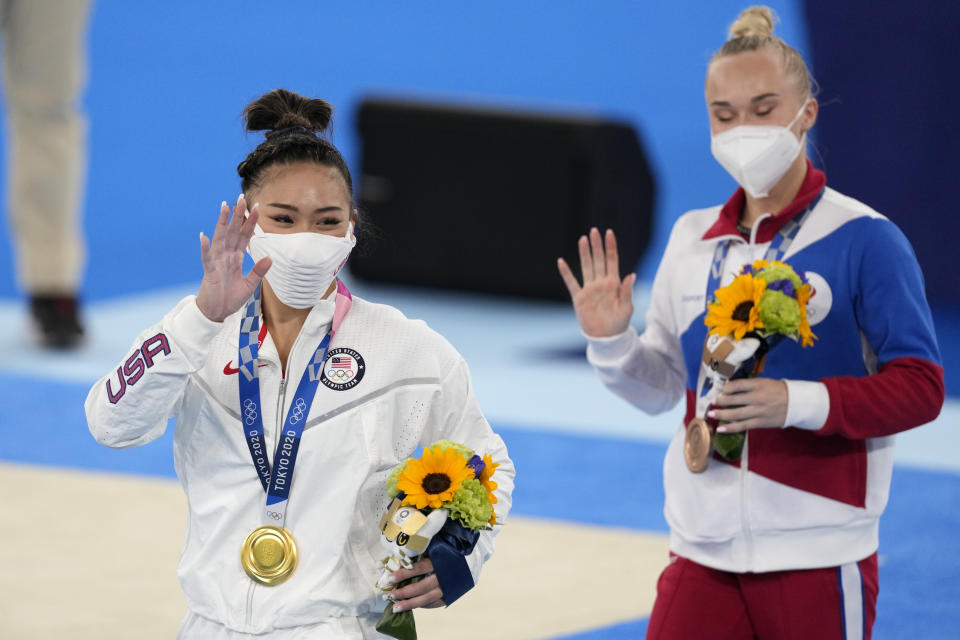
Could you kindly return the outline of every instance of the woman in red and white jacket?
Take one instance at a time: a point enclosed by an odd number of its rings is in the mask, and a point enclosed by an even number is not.
[[[715,159],[742,185],[724,205],[688,212],[676,221],[654,281],[645,330],[639,336],[631,327],[633,274],[620,279],[614,233],[594,230],[579,240],[583,285],[562,259],[558,262],[588,344],[587,357],[609,388],[647,413],[660,413],[686,397],[687,415],[668,448],[664,464],[665,514],[670,527],[671,559],[659,582],[647,638],[869,638],[876,612],[878,520],[886,504],[892,470],[894,434],[929,422],[938,415],[944,399],[943,371],[919,267],[908,241],[894,224],[867,206],[826,187],[826,177],[807,160],[803,143],[819,112],[806,65],[797,51],[773,35],[773,13],[764,6],[745,10],[731,28],[730,37],[708,66],[705,91]],[[728,284],[744,264],[770,257],[771,243],[799,222],[779,257],[806,275],[815,292],[807,307],[817,341],[811,350],[786,340],[770,351],[762,377],[728,381],[706,417],[724,422],[727,432],[748,432],[743,454],[733,463],[715,455],[704,473],[692,473],[684,463],[685,426],[697,413],[697,385],[707,328],[703,322],[711,283]]]

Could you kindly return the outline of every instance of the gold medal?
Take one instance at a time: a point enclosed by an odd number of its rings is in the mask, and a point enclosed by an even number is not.
[[[703,418],[694,418],[687,427],[684,444],[684,455],[687,467],[691,472],[700,473],[707,468],[712,447],[713,431]]]
[[[268,586],[278,585],[287,580],[296,567],[298,559],[297,546],[290,532],[284,528],[272,526],[261,526],[250,533],[242,545],[241,562],[244,570],[250,578],[259,583]]]

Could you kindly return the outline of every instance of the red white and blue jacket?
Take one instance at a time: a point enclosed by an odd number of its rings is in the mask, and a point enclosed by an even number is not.
[[[690,473],[683,460],[684,425],[680,425],[667,451],[664,467],[665,505],[672,551],[707,566],[729,571],[750,572],[834,566],[863,559],[878,549],[878,520],[888,500],[895,434],[935,419],[944,400],[943,370],[920,269],[907,239],[891,221],[863,204],[826,187],[825,175],[808,164],[807,175],[793,203],[775,215],[765,215],[754,226],[751,239],[743,238],[735,227],[745,198],[742,188],[722,207],[690,211],[677,220],[655,278],[644,332],[639,336],[632,328],[616,337],[589,339],[588,358],[608,388],[650,414],[668,410],[686,396],[686,425],[695,413],[697,380],[707,328],[704,324],[708,274],[717,244],[731,241],[721,284],[728,284],[743,264],[762,258],[780,227],[816,202],[782,260],[805,272],[815,290],[808,308],[812,329],[818,338],[812,349],[784,339],[768,355],[763,376],[786,381],[789,395],[786,428],[751,429],[741,460],[732,464],[715,455],[705,473]]]

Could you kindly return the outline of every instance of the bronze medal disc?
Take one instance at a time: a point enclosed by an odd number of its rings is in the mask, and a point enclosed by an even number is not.
[[[713,432],[707,423],[703,418],[694,418],[687,427],[684,444],[684,455],[687,467],[691,472],[700,473],[707,468],[712,447]]]
[[[296,567],[298,559],[298,552],[296,544],[290,532],[284,528],[269,526],[261,526],[249,534],[242,546],[241,557],[242,567],[249,577],[258,583],[268,586],[278,585],[288,579]]]

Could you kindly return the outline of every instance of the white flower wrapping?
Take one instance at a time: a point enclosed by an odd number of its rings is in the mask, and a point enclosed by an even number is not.
[[[723,386],[739,369],[741,365],[755,355],[761,344],[761,340],[753,337],[745,337],[740,340],[736,340],[731,337],[711,335],[706,340],[702,365],[705,378],[710,380],[711,386],[703,396],[698,398],[696,415],[702,416],[720,393]]]
[[[402,506],[399,499],[393,499],[380,522],[380,542],[387,554],[382,560],[382,571],[375,588],[385,592],[393,590],[394,586],[390,580],[391,573],[401,568],[411,568],[418,557],[425,552],[430,541],[443,526],[448,517],[448,511],[444,509],[434,509],[428,515],[412,506]]]

